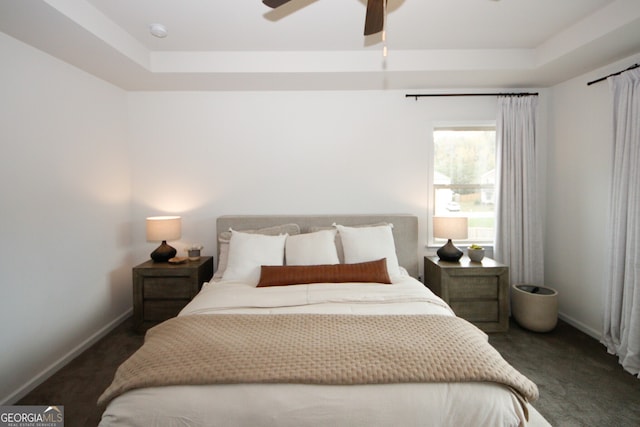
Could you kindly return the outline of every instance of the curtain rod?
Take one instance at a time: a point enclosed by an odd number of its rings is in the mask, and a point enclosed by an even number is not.
[[[619,75],[627,71],[640,67],[640,64],[637,63],[625,69],[618,72],[614,73],[608,75],[592,81],[588,82],[587,85],[589,86],[593,84],[598,83],[607,79],[610,77]]]
[[[538,96],[538,93],[528,93],[524,92],[522,93],[453,93],[431,94],[406,94],[405,97],[409,98],[413,96],[417,102],[419,97],[457,97],[490,96]]]

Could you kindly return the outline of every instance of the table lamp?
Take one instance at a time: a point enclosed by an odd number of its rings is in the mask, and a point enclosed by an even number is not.
[[[448,239],[447,243],[436,251],[438,256],[442,261],[458,262],[464,253],[454,246],[451,239],[467,239],[468,221],[468,217],[433,217],[433,232],[434,238],[441,238]]]
[[[162,242],[161,245],[150,254],[151,258],[156,262],[166,262],[170,259],[176,256],[176,249],[167,244],[167,240],[178,240],[181,236],[181,216],[157,216],[146,218],[146,235],[147,241],[154,242]]]

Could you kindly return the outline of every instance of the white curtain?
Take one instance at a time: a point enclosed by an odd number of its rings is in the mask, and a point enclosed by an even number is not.
[[[543,284],[544,274],[541,215],[539,211],[538,192],[536,182],[536,116],[537,96],[502,96],[498,98],[497,135],[497,162],[498,176],[497,189],[495,259],[509,266],[510,282],[515,283]]]
[[[607,258],[605,289],[605,313],[602,343],[606,345],[609,352],[618,355],[620,362],[624,369],[635,375],[640,375],[640,70],[633,70],[609,78],[610,86],[613,97],[613,176],[610,197],[608,232],[609,239]]]

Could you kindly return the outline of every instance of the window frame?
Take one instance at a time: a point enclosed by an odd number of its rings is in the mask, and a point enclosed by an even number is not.
[[[462,130],[497,131],[496,120],[483,120],[481,121],[468,121],[442,122],[434,123],[430,129],[429,136],[428,153],[430,161],[428,179],[428,225],[427,248],[436,249],[442,246],[446,242],[442,239],[435,239],[433,236],[433,217],[435,216],[436,200],[436,191],[438,187],[443,188],[442,184],[434,184],[435,166],[435,146],[434,133],[439,130]],[[495,244],[495,241],[473,241],[470,239],[455,241],[457,247],[465,248],[474,243],[479,243],[491,252]],[[484,186],[481,184],[454,184],[450,186],[458,188],[468,186],[475,189]],[[490,188],[497,191],[497,181]],[[494,225],[497,220],[495,209],[494,211]]]

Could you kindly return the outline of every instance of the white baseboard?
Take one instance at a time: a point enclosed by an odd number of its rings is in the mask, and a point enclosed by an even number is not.
[[[573,318],[562,313],[559,313],[558,316],[559,318],[572,326],[597,340],[599,343],[601,339],[601,331],[598,331],[588,326],[581,322],[574,319]]]
[[[36,375],[30,380],[16,391],[10,395],[5,397],[0,401],[0,405],[11,405],[18,401],[75,358],[94,344],[120,324],[132,314],[132,307],[119,316],[75,347],[62,357],[50,365],[45,369]]]

